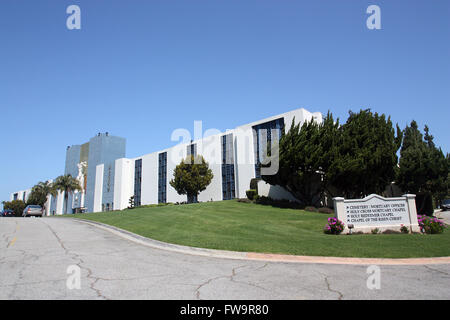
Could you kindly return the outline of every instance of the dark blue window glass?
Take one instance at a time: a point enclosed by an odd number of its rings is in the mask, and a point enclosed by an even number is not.
[[[263,156],[267,155],[267,150],[271,147],[272,135],[272,129],[277,130],[278,139],[280,139],[284,129],[284,118],[280,118],[268,122],[256,125],[252,127],[253,131],[254,140],[255,160],[255,178],[261,178],[261,165],[260,156],[263,155]]]
[[[166,203],[167,201],[167,152],[164,152],[159,154],[158,168],[158,203]]]
[[[222,182],[223,200],[229,200],[235,198],[235,186],[234,167],[233,144],[233,134],[229,134],[221,137],[222,141]]]
[[[197,155],[197,151],[196,144],[191,144],[187,146],[187,156],[193,155],[195,158]]]
[[[142,173],[142,159],[138,159],[136,160],[135,161],[135,174],[134,193],[134,202],[135,206],[140,206],[141,204],[141,193]]]

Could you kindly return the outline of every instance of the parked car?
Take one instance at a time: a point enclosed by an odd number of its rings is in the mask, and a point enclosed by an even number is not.
[[[15,216],[14,211],[9,209],[5,209],[7,210],[3,210],[0,215],[3,217],[11,217]]]
[[[43,213],[43,210],[41,206],[37,205],[28,205],[24,210],[22,216],[25,217],[34,216],[38,217],[42,217]]]
[[[441,208],[443,211],[450,210],[450,199],[445,199],[447,200],[443,200],[441,206]]]

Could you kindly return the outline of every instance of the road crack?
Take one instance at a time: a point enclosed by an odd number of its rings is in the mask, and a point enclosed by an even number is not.
[[[51,226],[44,222],[43,222],[48,228],[55,237],[61,247],[65,252],[65,254],[70,256],[74,260],[78,260],[78,262],[74,264],[76,265],[81,269],[85,270],[87,272],[87,276],[86,277],[90,280],[89,288],[95,292],[98,298],[101,298],[105,300],[111,300],[102,294],[101,290],[95,287],[96,283],[102,278],[94,277],[93,272],[89,267],[85,266],[85,262],[84,261],[78,254],[71,252],[67,249],[62,240]]]
[[[450,274],[446,272],[436,269],[429,267],[431,266],[425,265],[424,266],[425,268],[431,271],[440,273],[444,274],[448,276],[450,276]]]

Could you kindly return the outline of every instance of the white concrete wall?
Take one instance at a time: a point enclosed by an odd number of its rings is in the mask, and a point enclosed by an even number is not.
[[[103,185],[104,164],[100,164],[96,166],[95,186],[94,197],[93,208],[93,212],[101,212],[102,210],[102,205]]]
[[[158,203],[158,153],[152,153],[142,157],[142,172],[141,195],[141,205],[154,204]],[[132,181],[134,186],[134,175],[133,173]]]
[[[251,126],[244,126],[232,131],[234,136],[235,150],[235,172],[236,198],[246,198],[246,191],[251,188],[249,187],[251,179],[255,178],[255,162],[254,153],[253,132]]]
[[[132,183],[134,179],[134,161],[130,159],[123,158],[115,160],[115,167],[114,190],[114,210],[122,210],[128,207],[130,198],[134,193],[134,184]]]
[[[64,192],[62,192],[58,191],[56,199],[56,215],[61,215],[65,212],[63,212],[64,202]]]
[[[275,200],[287,200],[295,202],[299,202],[289,191],[278,185],[271,185],[262,180],[258,182],[258,195],[260,196],[264,196],[269,197]]]
[[[213,178],[210,184],[207,188],[198,195],[198,201],[204,202],[213,200],[214,201],[219,201],[223,199],[222,192],[222,161],[221,138],[224,134],[207,137],[197,142],[197,155],[202,155],[208,164],[213,174]],[[172,180],[173,173],[170,178]]]
[[[31,188],[29,189],[23,190],[14,192],[10,194],[10,201],[13,201],[14,199],[14,194],[17,194],[17,200],[21,200],[26,202],[27,201],[29,196],[31,192]]]

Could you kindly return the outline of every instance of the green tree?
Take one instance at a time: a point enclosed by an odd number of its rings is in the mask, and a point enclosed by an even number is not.
[[[8,210],[7,209],[14,211],[15,216],[17,217],[21,217],[26,206],[25,202],[21,200],[15,200],[11,201],[5,201],[3,202],[3,206],[4,210]]]
[[[208,164],[201,155],[194,157],[192,154],[189,158],[183,159],[179,165],[178,164],[174,170],[173,178],[170,182],[170,185],[176,190],[178,194],[186,194],[189,203],[193,202],[201,191],[205,190],[208,185],[210,184],[213,177],[213,173]]]
[[[420,131],[416,122],[412,121],[410,125],[406,127],[404,139],[400,153],[400,159],[397,177],[397,183],[401,189],[405,192],[417,194],[422,193],[432,195],[436,201],[436,205],[448,195],[450,167],[449,155],[445,156],[441,149],[436,146],[434,142],[434,138],[430,133],[428,126],[424,127],[424,136]]]
[[[53,191],[55,192],[57,191],[64,192],[64,208],[65,206],[64,212],[66,215],[67,211],[68,203],[68,198],[69,194],[73,194],[74,191],[78,190],[82,190],[82,188],[77,179],[72,177],[70,174],[66,174],[68,175],[64,175],[57,177],[53,183]]]
[[[283,133],[279,143],[279,167],[278,172],[274,175],[262,175],[262,179],[268,183],[274,185],[280,185],[290,192],[299,200],[306,205],[319,205],[322,193],[329,187],[329,174],[334,172],[334,167],[335,159],[338,154],[337,144],[339,137],[339,121],[334,121],[332,114],[329,111],[323,122],[319,124],[313,120],[305,122],[301,125],[293,120],[290,128],[286,134]]]
[[[424,188],[426,184],[428,173],[429,154],[428,151],[427,146],[423,139],[423,136],[419,130],[417,123],[413,120],[410,125],[405,128],[403,143],[400,152],[400,159],[396,182],[403,191],[404,192],[417,194],[417,193],[425,191]]]
[[[43,209],[45,213],[45,205],[47,201],[47,197],[49,194],[55,196],[57,192],[56,191],[53,187],[52,183],[48,181],[44,182],[40,182],[33,187],[29,196],[26,204],[29,205],[33,204],[34,205],[40,205]]]
[[[402,132],[397,124],[395,130],[389,116],[387,119],[384,114],[372,113],[369,108],[356,113],[350,112],[349,117],[344,125],[340,128],[339,143],[339,155],[335,158],[335,162],[332,167],[330,182],[340,190],[342,191],[343,195],[349,198],[360,198],[372,193],[382,193],[387,185],[394,181],[398,161],[397,152],[401,146],[402,136]]]
[[[448,159],[448,154],[445,156],[441,148],[436,146],[433,140],[434,138],[430,133],[427,125],[425,125],[424,132],[425,130],[424,140],[426,141],[429,153],[430,153],[429,158],[430,158],[429,171],[428,192],[432,194],[433,197],[436,201],[435,205],[438,205],[441,201],[445,199],[448,193],[448,177],[450,170]]]

